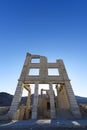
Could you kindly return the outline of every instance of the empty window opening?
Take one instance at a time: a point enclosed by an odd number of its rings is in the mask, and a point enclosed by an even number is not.
[[[50,110],[50,102],[47,102],[47,110]]]
[[[41,94],[41,89],[45,90],[49,90],[49,84],[39,84],[39,94]],[[43,91],[43,94],[46,94],[46,91]]]
[[[40,63],[40,58],[32,58],[31,63]]]
[[[48,68],[48,75],[53,76],[51,75],[55,76],[58,76],[59,74],[58,68]]]
[[[27,98],[28,94],[28,91],[24,88],[23,87],[23,91],[22,95],[23,97],[26,96]]]
[[[46,91],[43,91],[43,94],[46,95]]]
[[[56,105],[56,101],[55,104],[55,109],[57,106]]]
[[[34,94],[35,86],[35,84],[30,84],[31,90],[31,95]]]
[[[39,69],[35,69],[37,68],[33,69],[35,68],[31,69],[30,68],[29,75],[30,76],[38,76],[39,74]]]
[[[53,86],[54,94],[56,97],[57,95],[56,84],[51,85]]]
[[[25,106],[26,104],[28,95],[28,91],[24,88],[23,87],[22,99],[21,97],[20,105],[24,104]]]

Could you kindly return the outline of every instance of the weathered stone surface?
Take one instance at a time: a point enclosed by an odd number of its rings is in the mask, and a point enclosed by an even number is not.
[[[34,119],[38,118],[38,112],[43,111],[43,113],[43,114],[45,113],[45,116],[47,112],[47,114],[49,117],[54,118],[55,118],[55,115],[58,116],[58,111],[64,110],[67,111],[67,110],[71,111],[74,117],[81,117],[81,116],[78,105],[75,98],[68,76],[67,72],[64,65],[63,60],[57,60],[56,63],[49,63],[47,62],[47,58],[43,56],[37,55],[32,55],[28,53],[27,53],[23,68],[19,79],[18,81],[18,85],[16,91],[11,105],[10,110],[8,113],[9,116],[13,118],[13,117],[17,112],[19,104],[21,99],[22,93],[24,86],[24,84],[35,84],[35,88],[33,104],[32,109],[32,119]],[[49,84],[49,91],[48,89],[46,95],[43,100],[43,97],[41,100],[39,99],[38,94],[38,85],[40,84]],[[51,75],[51,77],[48,73],[48,69],[50,68],[52,69],[54,68],[58,69],[59,73],[59,75]],[[39,69],[39,75],[29,75],[30,69]],[[53,84],[56,84],[57,97],[56,99],[54,93],[53,88]],[[41,107],[40,106],[42,101],[48,101],[44,104],[46,105],[45,110]],[[32,59],[40,59],[40,62],[38,63],[32,63]],[[28,96],[27,103],[27,108],[29,107],[28,102],[30,105],[30,99],[29,101],[30,96]],[[29,109],[26,109],[26,113],[29,113],[28,110]],[[23,112],[21,118],[24,118],[22,117],[24,113]],[[48,110],[47,107],[47,102],[48,104]],[[37,110],[41,109],[40,110],[40,111]],[[50,117],[49,115],[50,112]],[[40,100],[40,102],[38,101]]]

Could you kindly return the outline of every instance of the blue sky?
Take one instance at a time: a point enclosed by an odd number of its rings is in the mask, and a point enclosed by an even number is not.
[[[83,96],[87,97],[87,86],[86,82],[87,78],[87,0],[0,0],[0,92],[4,91],[9,93],[14,94],[17,85],[17,81],[20,75],[21,71],[25,58],[27,52],[31,53],[32,54],[36,54],[43,55],[47,57],[49,62],[55,62],[57,58],[58,59],[63,59],[64,62],[70,79],[71,79],[71,83],[74,91],[76,95]]]

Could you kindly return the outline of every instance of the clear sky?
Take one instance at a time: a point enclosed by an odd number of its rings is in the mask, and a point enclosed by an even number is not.
[[[26,53],[28,52],[32,54],[37,54],[42,55],[48,57],[48,61],[51,62],[55,62],[57,58],[58,59],[63,59],[64,63],[65,63],[68,74],[71,81],[72,86],[75,93],[75,95],[87,97],[87,82],[86,84],[87,78],[87,0],[0,0],[0,92],[7,92],[11,94],[14,94],[17,85],[17,81],[20,75],[21,70],[25,59]]]

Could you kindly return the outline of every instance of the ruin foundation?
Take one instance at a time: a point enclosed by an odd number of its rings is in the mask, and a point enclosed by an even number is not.
[[[14,119],[22,120],[23,119],[39,119],[52,118],[50,119],[62,117],[63,118],[72,118],[70,117],[80,118],[81,116],[81,114],[76,100],[73,92],[69,77],[68,76],[63,60],[56,60],[56,62],[54,63],[48,63],[47,58],[44,56],[36,55],[32,55],[28,53],[27,53],[23,68],[20,76],[13,100],[9,111],[7,115],[9,118]],[[26,106],[22,105],[22,106],[19,105],[20,103],[24,87],[28,91],[28,95],[27,99]],[[33,105],[31,106],[30,104],[31,88],[30,84],[34,84],[35,87],[33,99]],[[48,84],[49,88],[50,89],[41,89],[41,93],[39,96],[39,85],[41,84]],[[58,71],[58,75],[50,75],[48,70],[54,70]],[[56,97],[53,88],[54,84],[55,85],[56,91]],[[39,62],[37,63],[33,62],[33,60],[37,60],[37,58]],[[38,70],[40,72],[37,74],[34,72]],[[34,73],[32,74],[29,73],[33,70]],[[45,95],[44,93],[45,91]]]

